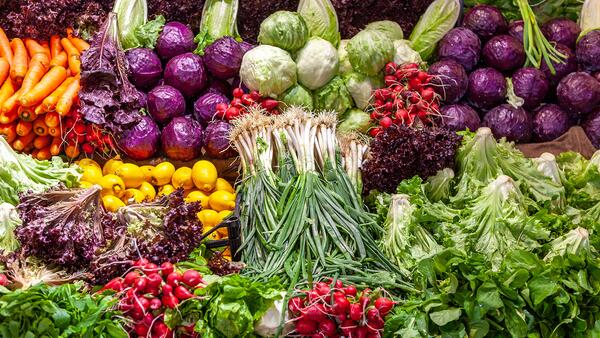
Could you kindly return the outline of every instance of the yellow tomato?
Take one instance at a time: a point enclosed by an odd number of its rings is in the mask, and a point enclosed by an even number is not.
[[[163,162],[154,167],[152,171],[152,184],[159,186],[165,185],[170,183],[173,175],[175,171],[175,168],[173,164],[169,162]]]
[[[125,184],[121,178],[113,174],[110,174],[103,176],[99,183],[103,187],[102,193],[105,195],[114,195],[118,197],[122,196],[125,190]]]
[[[200,160],[193,165],[192,172],[192,177],[194,185],[199,189],[205,192],[209,192],[214,189],[217,181],[218,175],[216,167],[210,162],[205,160]]]
[[[160,197],[168,195],[174,192],[175,190],[175,189],[172,185],[168,184],[166,184],[159,188],[158,192],[158,196]]]
[[[194,202],[200,202],[202,206],[203,210],[209,208],[209,198],[205,193],[196,190],[189,193],[185,199],[185,201],[189,203]]]
[[[126,189],[122,197],[121,200],[127,204],[129,204],[142,203],[144,200],[146,196],[140,190],[131,188],[130,189]]]
[[[101,169],[99,167],[91,165],[86,165],[81,167],[83,171],[82,176],[80,180],[83,181],[89,182],[93,184],[99,183],[103,176]]]
[[[217,180],[215,186],[215,190],[220,191],[226,191],[233,194],[235,191],[231,184],[226,180],[222,178],[217,178]]]
[[[140,168],[144,176],[145,181],[149,183],[151,183],[152,179],[152,171],[154,168],[154,166],[148,165],[144,165],[140,167]]]
[[[121,165],[123,164],[119,156],[116,156],[116,157],[107,161],[102,169],[103,175],[114,174],[115,170]]]
[[[235,194],[230,193],[226,191],[214,191],[209,197],[209,204],[212,209],[218,211],[229,210],[233,210],[235,207],[235,200],[236,198]]]
[[[190,189],[194,188],[194,183],[192,179],[192,169],[188,167],[181,167],[174,171],[171,181],[172,185],[176,188],[182,187],[185,189]]]
[[[125,204],[118,197],[111,195],[107,195],[102,198],[104,208],[108,211],[111,212],[115,212],[121,207],[125,206]]]
[[[217,211],[213,210],[206,209],[199,212],[198,215],[199,220],[203,223],[203,227],[207,227],[211,228],[218,224],[219,224],[220,221],[219,216]]]
[[[118,167],[115,171],[115,175],[119,176],[124,182],[127,188],[138,188],[141,184],[141,183],[145,181],[143,173],[140,168],[136,165],[132,163],[124,163]]]
[[[81,167],[88,166],[93,166],[97,167],[101,169],[100,165],[95,161],[91,159],[85,158],[75,163],[77,164]]]
[[[81,181],[79,182],[79,186],[80,188],[84,188],[86,189],[92,187],[93,185],[92,183],[85,181]]]
[[[152,201],[156,196],[156,191],[154,187],[150,183],[146,182],[142,182],[139,188],[138,188],[144,195],[147,199],[147,200]]]

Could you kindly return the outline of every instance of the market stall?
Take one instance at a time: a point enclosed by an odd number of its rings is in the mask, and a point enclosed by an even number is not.
[[[460,1],[456,0],[356,2],[329,0],[272,1],[215,0],[30,1],[0,3],[0,337],[339,337],[600,337],[600,50],[600,1]]]

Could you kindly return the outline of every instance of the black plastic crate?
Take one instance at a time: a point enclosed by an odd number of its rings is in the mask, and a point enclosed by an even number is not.
[[[210,249],[228,246],[230,247],[231,255],[233,261],[240,261],[241,252],[238,252],[241,245],[242,238],[241,237],[241,228],[239,220],[239,202],[240,198],[239,194],[236,198],[236,207],[233,211],[233,214],[209,231],[202,234],[202,241],[215,231],[226,227],[228,231],[228,238],[219,240],[210,240],[204,241],[205,246]]]

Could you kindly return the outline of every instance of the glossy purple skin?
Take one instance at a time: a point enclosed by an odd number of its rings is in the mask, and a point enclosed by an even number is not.
[[[576,53],[577,60],[582,70],[589,72],[593,72],[600,71],[600,30],[591,31],[581,38],[577,44]]]
[[[224,95],[228,97],[232,96],[232,88],[230,83],[224,80],[213,78],[210,81],[209,87],[205,90],[208,92],[210,91],[212,92],[216,92]]]
[[[498,35],[490,39],[485,45],[482,52],[483,59],[487,65],[501,71],[508,71],[516,69],[523,66],[526,57],[523,45],[519,40],[509,35]]]
[[[523,20],[514,20],[509,23],[508,30],[508,34],[519,40],[521,42],[523,42],[523,38],[524,24]]]
[[[147,103],[148,111],[154,120],[159,124],[164,125],[170,122],[172,118],[176,117],[183,116],[186,110],[186,104],[183,96],[176,88],[166,85],[161,86],[157,86],[148,93],[148,98]]]
[[[537,107],[542,103],[548,92],[549,88],[549,83],[544,73],[539,69],[531,67],[524,67],[515,72],[512,77],[513,87],[515,94],[524,100],[524,108],[529,110]]]
[[[509,141],[520,143],[528,142],[532,136],[532,120],[528,113],[523,108],[516,108],[509,104],[502,104],[489,111],[484,117],[483,121],[483,125],[489,127],[492,131],[495,137],[500,138],[504,137]]]
[[[242,49],[244,53],[244,54],[255,47],[255,46],[245,41],[243,41],[239,43],[239,44]]]
[[[428,70],[428,74],[436,76],[432,80],[434,90],[441,96],[443,103],[453,103],[457,102],[466,94],[468,87],[468,76],[462,65],[451,59],[445,59],[437,62],[431,65]]]
[[[586,119],[583,123],[582,126],[588,137],[592,143],[596,148],[600,148],[600,107],[597,107],[593,112],[588,115]]]
[[[486,40],[496,35],[505,33],[508,28],[508,24],[506,20],[499,9],[493,6],[487,5],[476,5],[464,15],[462,26],[470,29],[478,35],[482,40]]]
[[[151,158],[159,148],[160,137],[161,133],[159,127],[150,116],[144,116],[137,125],[130,129],[119,141],[119,146],[125,153],[129,157],[134,160],[145,160]]]
[[[199,122],[196,121],[189,116],[183,117],[176,117],[163,129],[161,138],[163,151],[169,159],[176,160],[187,161],[200,157],[203,137],[203,129]]]
[[[162,76],[162,64],[157,54],[152,50],[148,48],[135,48],[126,51],[126,55],[129,73],[129,79],[137,88],[145,90],[155,87]]]
[[[214,77],[222,79],[228,79],[238,74],[244,54],[245,52],[237,41],[231,37],[221,37],[205,48],[203,60],[206,67]]]
[[[229,135],[233,127],[228,122],[220,120],[216,120],[209,123],[204,132],[204,148],[207,156],[218,159],[225,159],[234,157],[238,154],[230,144]]]
[[[193,115],[196,120],[201,123],[204,128],[209,122],[213,120],[214,115],[216,111],[216,105],[219,103],[224,103],[229,104],[229,99],[221,93],[207,92],[201,96],[195,101]]]
[[[459,63],[464,67],[466,71],[471,71],[479,61],[481,46],[481,42],[479,38],[475,33],[468,29],[463,27],[459,27],[451,30],[443,37],[438,46],[438,59],[452,59]]]
[[[451,105],[442,106],[440,110],[441,114],[441,126],[447,129],[455,131],[460,131],[468,129],[471,131],[475,131],[480,127],[481,121],[477,112],[467,104],[453,104]]]
[[[488,110],[504,102],[507,91],[507,85],[505,77],[498,71],[492,68],[480,68],[471,73],[469,77],[468,93],[467,96],[471,104],[477,108],[484,110]]]
[[[176,56],[192,51],[196,48],[196,44],[194,42],[194,35],[191,29],[186,25],[179,22],[173,21],[168,23],[163,27],[156,44],[156,50],[161,59],[166,61]]]
[[[559,137],[569,130],[572,124],[569,114],[563,110],[556,104],[544,104],[534,111],[533,128],[534,133],[537,139],[541,141],[550,141]]]
[[[583,72],[576,72],[568,75],[562,79],[557,88],[557,97],[560,106],[568,112],[572,114],[588,114],[600,104],[600,83],[593,77],[587,73]]]
[[[186,53],[172,58],[166,65],[164,73],[164,78],[165,84],[173,86],[181,92],[186,98],[190,99],[196,97],[208,83],[207,75],[203,61],[201,57],[192,53]]]
[[[569,48],[565,46],[560,44],[556,44],[555,49],[562,54],[566,56],[566,59],[561,63],[552,63],[555,69],[555,74],[553,75],[547,65],[545,61],[543,60],[540,68],[544,73],[548,79],[552,88],[556,87],[561,80],[567,75],[573,72],[577,71],[577,61],[574,52]]]
[[[578,37],[581,32],[579,25],[575,22],[571,20],[564,18],[554,18],[542,25],[541,30],[544,36],[550,41],[562,44],[572,49],[574,49]]]

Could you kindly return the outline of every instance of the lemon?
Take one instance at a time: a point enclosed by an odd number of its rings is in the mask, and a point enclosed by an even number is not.
[[[194,188],[194,183],[192,179],[192,169],[188,167],[181,167],[174,171],[171,181],[172,185],[176,188],[180,188],[181,187],[185,189],[190,189]]]
[[[107,195],[102,198],[103,205],[106,210],[110,212],[115,212],[121,207],[125,206],[125,204],[118,197],[111,195]]]
[[[217,178],[217,180],[215,186],[215,190],[220,191],[226,191],[233,194],[234,193],[235,193],[234,189],[230,183],[226,180],[222,178]]]
[[[100,165],[95,161],[91,159],[85,158],[77,162],[77,163],[80,167],[89,166],[93,166],[97,167],[101,169]]]
[[[123,181],[119,176],[113,174],[110,174],[103,176],[99,183],[103,187],[102,193],[105,195],[114,195],[118,197],[122,196],[125,190],[125,185]]]
[[[129,188],[130,189],[126,189],[122,197],[121,196],[122,201],[128,204],[142,203],[145,200],[146,196],[141,191],[137,189]]]
[[[218,228],[217,231],[219,234],[221,238],[227,238],[228,236],[228,228],[226,227],[220,227],[222,228]]]
[[[154,168],[154,166],[148,165],[144,165],[139,168],[141,169],[144,176],[145,181],[149,183],[151,183],[152,177],[152,171]]]
[[[99,183],[103,176],[101,169],[99,167],[91,165],[84,165],[86,166],[82,166],[83,173],[81,179],[81,181],[85,181],[93,184],[98,183]]]
[[[232,214],[232,211],[228,210],[225,210],[218,212],[219,222],[220,224],[225,219]],[[217,230],[222,238],[228,237],[228,231],[227,227],[222,227]]]
[[[80,181],[79,183],[79,187],[82,188],[88,189],[89,188],[93,186],[93,184],[89,182],[85,181]]]
[[[156,196],[156,191],[154,187],[150,183],[146,182],[142,182],[138,190],[143,193],[147,200],[152,201]]]
[[[217,170],[215,166],[210,162],[205,160],[200,160],[193,165],[192,172],[192,177],[194,185],[199,189],[206,192],[209,192],[213,190],[216,184],[218,176]]]
[[[158,195],[159,197],[168,195],[174,192],[175,190],[175,188],[170,184],[166,184],[159,188],[158,193]]]
[[[103,168],[102,171],[104,175],[113,174],[118,167],[123,164],[123,163],[118,155],[114,158],[109,160],[105,163]]]
[[[206,209],[199,212],[198,215],[199,220],[202,222],[204,228],[207,228],[205,227],[211,228],[215,226],[220,223],[220,221],[219,216],[217,211],[213,210]]]
[[[208,209],[209,207],[209,196],[208,196],[203,192],[195,190],[195,191],[190,192],[185,199],[186,203],[196,202],[200,202],[200,205],[201,203],[203,209]]]
[[[229,210],[233,210],[235,207],[235,200],[236,198],[235,194],[230,193],[226,191],[214,191],[209,197],[209,204],[212,209],[218,211]]]
[[[217,230],[209,234],[207,238],[211,240],[218,240],[221,238]],[[212,229],[213,228],[207,227],[203,227],[203,233],[206,233]]]
[[[143,173],[140,168],[136,165],[132,163],[124,163],[115,170],[114,174],[118,176],[122,179],[125,184],[126,188],[138,188],[141,184],[141,183],[145,181]]]
[[[169,162],[163,162],[154,167],[152,171],[152,184],[159,186],[165,185],[170,183],[173,175],[175,171],[175,168],[173,164]]]

